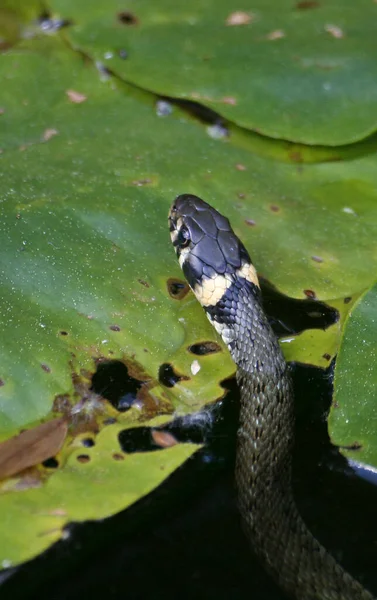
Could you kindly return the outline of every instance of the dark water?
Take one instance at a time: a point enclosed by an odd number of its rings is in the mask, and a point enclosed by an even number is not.
[[[0,600],[44,598],[56,600],[91,598],[125,598],[135,600],[190,598],[225,599],[281,600],[285,597],[265,574],[255,559],[242,532],[236,507],[233,480],[238,404],[237,391],[233,382],[228,382],[230,392],[221,406],[215,410],[213,426],[205,432],[206,446],[154,492],[126,511],[104,521],[69,526],[69,537],[18,570],[1,585]],[[296,499],[308,525],[321,541],[353,574],[361,579],[377,595],[377,521],[376,517],[377,489],[373,484],[354,475],[328,439],[325,419],[331,396],[331,377],[314,368],[296,366],[294,370],[297,422],[297,440],[294,461],[294,482]],[[188,437],[199,434],[192,426],[185,432]]]

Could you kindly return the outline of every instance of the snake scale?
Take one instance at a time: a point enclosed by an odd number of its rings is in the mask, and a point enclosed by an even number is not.
[[[190,194],[183,194],[176,198],[169,212],[169,225],[171,237],[180,265],[191,288],[204,309],[210,321],[225,342],[237,367],[237,379],[240,390],[241,403],[236,464],[236,483],[239,506],[244,528],[254,550],[266,569],[289,597],[301,600],[369,600],[374,597],[344,570],[311,533],[300,516],[293,497],[291,482],[291,463],[294,427],[293,398],[291,378],[277,339],[263,310],[257,275],[246,249],[232,230],[228,220],[203,200]]]

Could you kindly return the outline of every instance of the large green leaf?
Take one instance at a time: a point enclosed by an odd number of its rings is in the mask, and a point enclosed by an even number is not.
[[[67,34],[73,44],[115,71],[127,80],[162,95],[198,101],[238,124],[269,136],[315,144],[343,144],[359,140],[376,130],[377,68],[374,58],[377,52],[375,29],[377,6],[371,0],[320,2],[293,2],[289,0],[257,0],[236,4],[231,0],[193,0],[183,8],[180,3],[164,0],[152,3],[148,0],[130,0],[124,7],[116,0],[91,2],[90,11],[85,0],[51,0],[50,5],[61,17],[72,19],[73,23]],[[246,24],[229,25],[233,13],[241,13]]]
[[[371,284],[377,259],[372,243],[377,233],[375,156],[369,147],[347,162],[310,164],[297,164],[295,156],[273,159],[278,142],[254,143],[253,138],[213,139],[203,125],[176,108],[168,118],[157,115],[154,95],[138,91],[96,68],[54,37],[37,37],[0,56],[0,78],[7,83],[0,90],[1,123],[3,128],[0,181],[1,289],[0,318],[0,435],[2,440],[65,409],[71,430],[58,457],[59,468],[39,467],[1,484],[0,509],[10,516],[2,530],[0,565],[14,564],[36,554],[60,536],[67,521],[101,517],[117,512],[157,485],[197,447],[179,444],[154,452],[125,454],[119,449],[119,431],[166,424],[176,414],[188,414],[224,394],[219,382],[235,369],[195,299],[189,293],[179,300],[168,290],[170,278],[182,279],[168,236],[166,215],[175,194],[189,191],[202,196],[227,214],[250,250],[258,270],[283,292],[303,299],[309,292],[322,300],[349,297]],[[121,360],[141,384],[137,406],[122,414],[89,389],[97,365],[107,360]],[[160,366],[171,363],[179,382],[170,388],[159,377]],[[197,357],[190,349],[193,344],[217,341],[216,352]],[[98,433],[93,448],[84,448],[89,460],[79,460],[86,437]],[[108,490],[117,485],[118,469],[122,469],[122,487],[108,501]],[[141,459],[144,472],[130,492],[129,482],[134,480]],[[296,360],[307,359],[305,352],[299,350]],[[51,529],[51,516],[56,524],[51,535],[43,535]]]
[[[374,285],[360,298],[348,316],[336,365],[334,381],[334,396],[329,421],[330,434],[334,443],[340,446],[345,455],[357,462],[362,462],[376,467],[377,461],[376,429],[377,417],[376,395],[377,377],[377,285]]]

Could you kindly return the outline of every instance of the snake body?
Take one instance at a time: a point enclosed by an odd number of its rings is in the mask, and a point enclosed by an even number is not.
[[[301,600],[369,600],[374,597],[344,570],[311,533],[300,516],[293,497],[291,482],[291,462],[294,426],[293,397],[291,378],[277,339],[263,310],[257,275],[246,249],[232,230],[228,220],[200,198],[187,194],[176,197],[169,214],[169,224],[172,242],[187,280],[210,320],[226,344],[236,365],[241,401],[236,468],[236,484],[240,511],[245,531],[255,552],[265,567],[288,596]]]

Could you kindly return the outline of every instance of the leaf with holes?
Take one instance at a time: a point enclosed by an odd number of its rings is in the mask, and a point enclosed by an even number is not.
[[[193,295],[187,291],[169,239],[166,214],[175,194],[188,191],[199,194],[226,214],[249,249],[259,271],[281,291],[301,299],[310,294],[323,301],[354,295],[371,283],[377,259],[373,244],[377,231],[375,154],[370,149],[347,161],[296,164],[275,158],[275,142],[265,140],[264,148],[241,143],[239,136],[216,140],[204,125],[176,107],[169,116],[162,117],[154,95],[128,86],[70,49],[56,36],[39,35],[0,55],[0,77],[8,84],[0,88],[1,121],[3,125],[0,188],[1,281],[0,324],[0,441],[39,426],[43,420],[64,417],[69,429],[62,448],[54,457],[1,482],[0,509],[9,516],[2,529],[0,564],[15,564],[33,556],[62,535],[65,523],[113,514],[150,491],[198,448],[192,444],[173,444],[154,452],[146,451],[135,432],[134,448],[119,449],[119,433],[127,429],[143,432],[155,447],[163,447],[170,431],[155,435],[151,429],[168,424],[175,415],[188,415],[225,394],[220,383],[234,372],[234,366]],[[128,482],[133,481],[141,460],[144,468],[130,491]],[[122,469],[122,491],[115,493],[119,470]],[[113,457],[124,452],[124,460]]]

